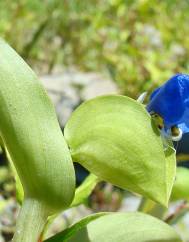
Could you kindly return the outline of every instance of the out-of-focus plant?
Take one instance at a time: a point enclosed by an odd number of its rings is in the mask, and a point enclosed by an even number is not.
[[[35,0],[29,1],[22,0],[16,1],[7,0],[5,1],[0,1],[0,34],[13,45],[16,50],[33,65],[47,65],[50,72],[56,63],[62,63],[66,65],[74,65],[85,71],[91,70],[96,71],[107,71],[118,84],[122,93],[134,97],[144,90],[155,87],[170,77],[173,73],[186,71],[188,67],[189,39],[188,35],[189,7],[187,0],[179,1],[168,1],[146,0],[142,1],[134,0],[95,0],[89,1],[85,0],[81,1],[77,0],[61,1],[45,1],[45,5],[42,1]]]

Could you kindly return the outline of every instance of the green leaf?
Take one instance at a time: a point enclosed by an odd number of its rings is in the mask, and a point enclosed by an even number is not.
[[[182,167],[178,167],[177,170],[176,177],[171,196],[171,200],[175,200],[184,199],[189,200],[189,169],[187,168]]]
[[[2,139],[1,138],[0,136],[0,145],[5,148],[4,149],[6,152],[6,156],[9,162],[11,170],[12,170],[14,177],[16,185],[16,198],[19,204],[22,204],[24,197],[24,192],[23,187],[21,183],[20,179],[17,173],[16,169],[12,160],[8,151],[3,143]],[[1,146],[0,148],[1,150]]]
[[[176,169],[176,152],[174,148],[170,146],[168,146],[165,150],[166,166],[167,177],[169,177],[169,179],[167,181],[167,187],[169,192],[168,197],[172,196],[171,195],[172,189],[175,181]]]
[[[30,198],[38,200],[44,204],[49,210],[49,215],[68,207],[71,203],[75,192],[75,175],[72,161],[70,153],[60,128],[54,108],[46,92],[35,74],[31,69],[24,61],[7,43],[0,39],[0,111],[1,115],[0,124],[0,133],[3,143],[8,151],[16,169],[23,186],[25,194],[25,199]],[[64,188],[64,193],[59,191]]]
[[[6,148],[5,146],[6,155],[8,160],[10,164],[10,166],[14,176],[16,185],[16,198],[19,204],[23,204],[22,203],[24,199],[24,192],[22,184],[18,175],[15,167],[13,162],[7,149]]]
[[[181,240],[173,228],[168,225],[160,220],[148,215],[142,213],[136,212],[131,213],[115,213],[97,214],[89,216],[80,221],[64,231],[46,240],[46,242],[76,242],[80,241],[85,242],[121,242],[125,241],[130,242],[148,242],[146,241],[155,242],[181,242]]]
[[[164,154],[162,141],[158,130],[150,116],[145,109],[143,105],[132,99],[124,96],[109,95],[95,98],[82,104],[72,115],[65,128],[65,137],[69,145],[73,160],[77,162],[96,175],[101,179],[112,183],[118,186],[143,195],[166,206],[170,195],[175,175],[176,160],[170,147]]]
[[[84,181],[76,190],[74,199],[71,205],[71,207],[77,206],[85,202],[85,201],[91,193],[94,188],[99,181],[99,178],[93,174],[90,174]]]

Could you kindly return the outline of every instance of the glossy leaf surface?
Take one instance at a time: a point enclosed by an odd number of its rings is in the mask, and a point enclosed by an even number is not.
[[[71,157],[69,151],[58,122],[54,108],[45,90],[35,74],[31,69],[24,61],[7,43],[0,39],[0,129],[1,141],[8,151],[10,157],[13,162],[24,189],[25,198],[33,198],[43,202],[49,209],[50,213],[59,211],[69,206],[72,201],[75,189],[75,175]],[[64,188],[64,192],[59,191]]]
[[[143,105],[132,99],[124,96],[109,95],[95,98],[82,104],[72,115],[65,128],[65,136],[70,148],[73,160],[82,164],[83,166],[103,180],[108,181],[118,186],[143,195],[164,205],[167,205],[171,191],[175,174],[175,170],[176,164],[174,155],[170,151],[165,154],[163,148],[162,141],[158,130],[150,116],[145,109]]]

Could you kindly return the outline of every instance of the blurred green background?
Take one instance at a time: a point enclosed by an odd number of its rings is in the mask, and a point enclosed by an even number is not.
[[[189,17],[189,0],[183,0],[82,0],[46,0],[42,1],[38,0],[0,0],[0,35],[4,38],[34,67],[45,72],[51,72],[56,64],[62,64],[65,66],[75,66],[83,71],[91,71],[102,72],[110,75],[113,80],[118,84],[122,93],[134,97],[145,90],[150,90],[167,79],[173,74],[179,72],[183,72],[187,73],[189,62],[188,54],[189,48],[189,31],[188,27]]]

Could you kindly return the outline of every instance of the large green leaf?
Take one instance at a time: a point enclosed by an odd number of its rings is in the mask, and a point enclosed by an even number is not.
[[[89,216],[85,218],[69,228],[62,232],[45,241],[47,242],[97,242],[148,242],[181,242],[181,240],[175,231],[170,226],[163,222],[151,216],[137,212],[132,213],[114,213],[98,214]]]
[[[177,167],[177,171],[175,183],[173,187],[172,193],[171,195],[171,199],[174,200],[185,199],[189,200],[189,169],[187,168],[181,167]]]
[[[60,128],[53,105],[34,72],[30,68],[24,61],[7,43],[0,39],[0,112],[1,116],[0,121],[0,135],[4,145],[8,151],[16,169],[24,189],[25,195],[25,199],[30,198],[42,201],[47,207],[53,209],[48,213],[56,212],[68,207],[72,201],[75,189],[75,177],[74,170],[70,153]],[[64,193],[60,193],[60,189],[64,189]],[[50,194],[48,196],[46,190]]]
[[[175,173],[176,164],[173,150],[169,148],[164,152],[161,138],[158,130],[150,116],[146,111],[143,105],[132,99],[124,96],[109,95],[95,98],[82,104],[72,115],[65,128],[65,137],[69,145],[73,160],[80,163],[91,172],[102,179],[110,182],[118,186],[143,195],[166,206],[171,192]]]

